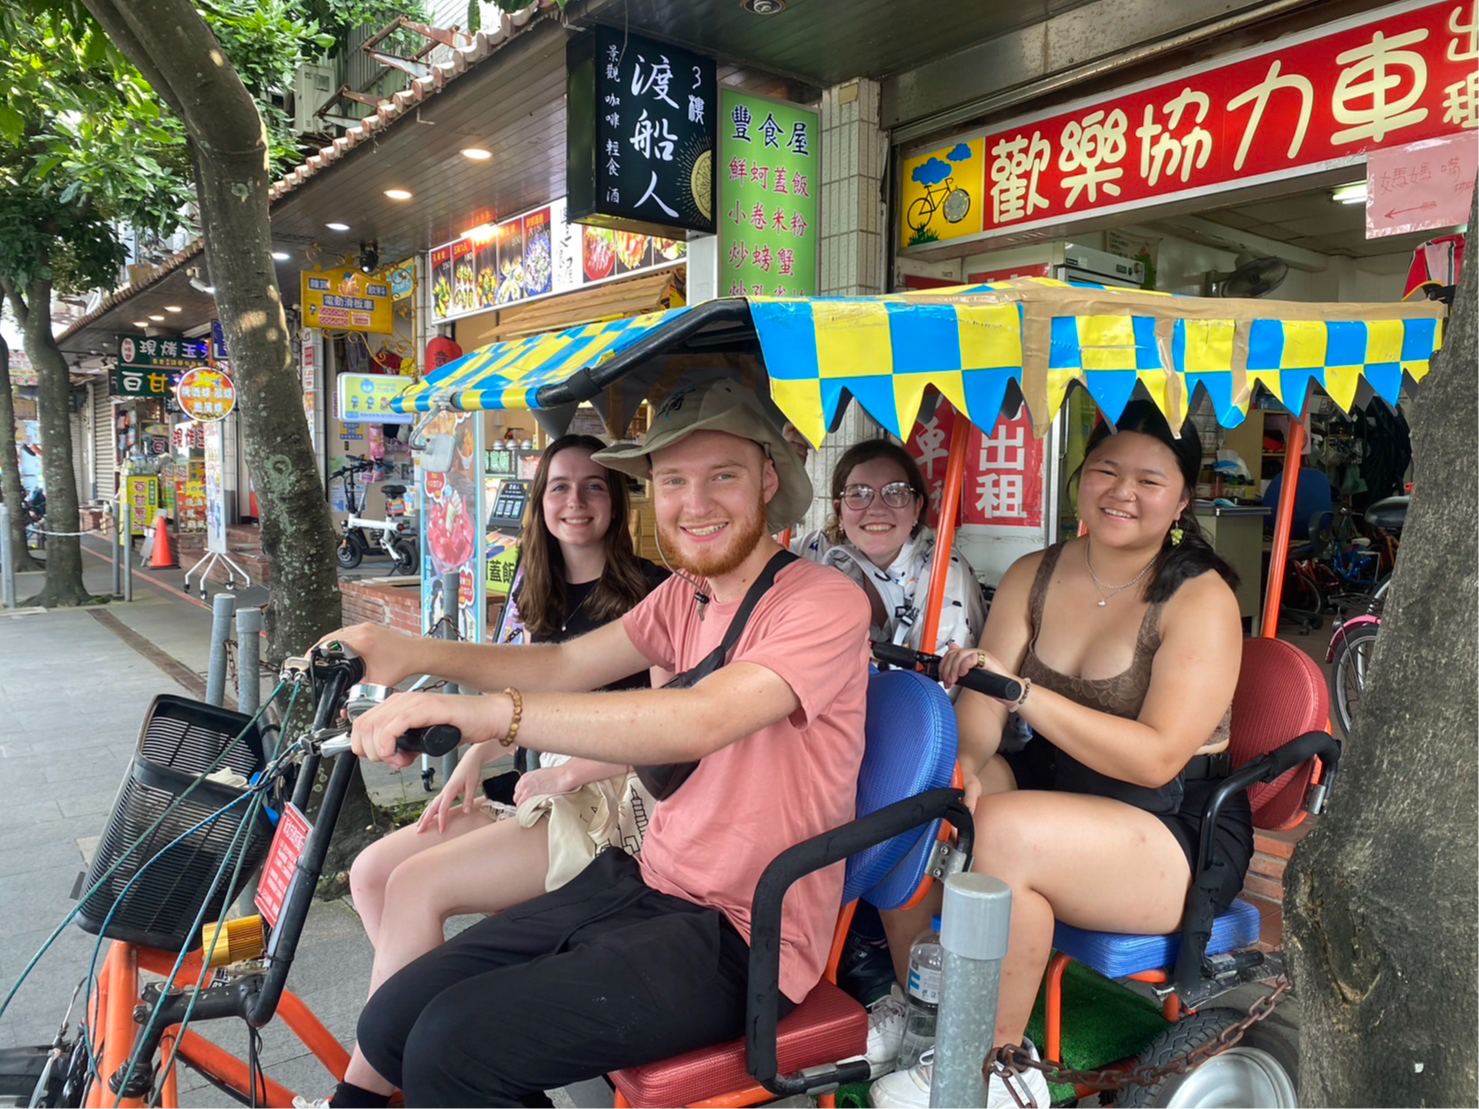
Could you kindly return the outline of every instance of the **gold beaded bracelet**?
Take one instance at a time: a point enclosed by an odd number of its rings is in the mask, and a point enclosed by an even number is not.
[[[523,709],[522,695],[519,690],[510,687],[502,691],[511,698],[513,709],[511,724],[508,733],[499,740],[500,745],[506,748],[514,745],[520,727]]]

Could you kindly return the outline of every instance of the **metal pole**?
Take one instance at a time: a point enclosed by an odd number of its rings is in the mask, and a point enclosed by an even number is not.
[[[988,875],[965,873],[951,876],[946,882],[942,916],[943,982],[938,1016],[934,1069],[929,1101],[931,1107],[986,1105],[986,1089],[982,1074],[982,1060],[994,1045],[1001,963],[1007,951],[1011,905],[1011,889],[1002,881]]]
[[[459,609],[460,571],[450,571],[442,575],[442,587],[449,619],[438,631],[439,638],[447,640],[456,640],[458,633],[457,629]],[[456,750],[443,756],[441,770],[443,784],[450,780],[459,760],[460,751]],[[448,683],[444,691],[449,694],[456,694],[461,692],[455,683]]]
[[[260,635],[263,625],[263,610],[259,607],[247,607],[236,611],[238,678],[238,711],[248,715],[254,715],[260,706],[261,694],[260,659]]]
[[[10,505],[0,504],[0,596],[5,608],[17,608],[14,558],[11,535],[9,528]]]
[[[133,595],[133,558],[131,525],[123,535],[122,566],[122,599],[126,602],[131,602]]]
[[[111,573],[112,588],[110,593],[115,597],[122,597],[122,582],[120,552],[119,548],[122,541],[120,521],[117,501],[106,502],[106,508],[112,524],[111,542],[112,546]]]
[[[224,704],[226,677],[226,643],[230,636],[233,615],[237,599],[228,592],[222,591],[215,595],[213,602],[213,618],[205,700],[212,705],[220,706]]]

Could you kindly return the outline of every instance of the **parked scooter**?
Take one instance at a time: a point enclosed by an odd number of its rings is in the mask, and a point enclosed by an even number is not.
[[[38,549],[45,549],[45,532],[44,527],[47,508],[47,499],[43,489],[38,483],[27,495],[21,503],[21,510],[24,518],[28,545]]]
[[[357,494],[356,475],[373,470],[376,464],[364,456],[347,456],[345,466],[330,475],[330,479],[339,478],[343,482],[348,518],[342,522],[343,534],[335,555],[339,566],[345,569],[353,569],[359,565],[366,554],[386,554],[392,559],[394,575],[405,575],[417,572],[420,561],[415,517],[408,517],[405,502],[405,485],[384,483],[382,491],[386,498],[386,515],[382,520],[359,516],[365,497]]]

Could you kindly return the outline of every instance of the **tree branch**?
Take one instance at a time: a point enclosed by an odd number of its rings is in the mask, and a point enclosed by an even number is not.
[[[151,55],[143,40],[135,35],[133,28],[113,0],[84,0],[85,5],[115,45],[136,67],[158,95],[178,116],[185,117],[182,107],[167,78],[155,65]]]
[[[185,123],[188,132],[207,154],[239,155],[261,149],[266,158],[267,143],[265,127],[255,102],[236,74],[210,27],[190,0],[84,0],[88,7]],[[216,136],[224,136],[229,149],[223,149],[209,141]],[[122,23],[123,38],[113,30]]]

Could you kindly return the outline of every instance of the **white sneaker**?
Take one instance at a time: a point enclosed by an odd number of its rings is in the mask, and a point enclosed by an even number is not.
[[[330,1099],[326,1098],[310,1099],[304,1097],[300,1095],[295,1095],[293,1102],[293,1109],[330,1109]]]
[[[934,1048],[929,1048],[916,1066],[905,1072],[896,1071],[875,1082],[870,1091],[870,1102],[877,1109],[928,1109],[934,1057]],[[1046,1109],[1050,1104],[1050,1096],[1045,1076],[1040,1071],[1028,1070],[1021,1076],[1028,1102],[1039,1109]],[[993,1076],[987,1090],[986,1109],[1016,1109],[1017,1103],[1002,1081]],[[1029,1041],[1023,1040],[1033,1059],[1039,1058],[1035,1048]]]
[[[844,1062],[865,1058],[870,1064],[870,1079],[876,1079],[892,1070],[895,1064],[901,1047],[907,1019],[907,1007],[900,988],[896,983],[889,994],[877,1000],[868,1008],[869,1024],[866,1054],[862,1056],[853,1056]]]

